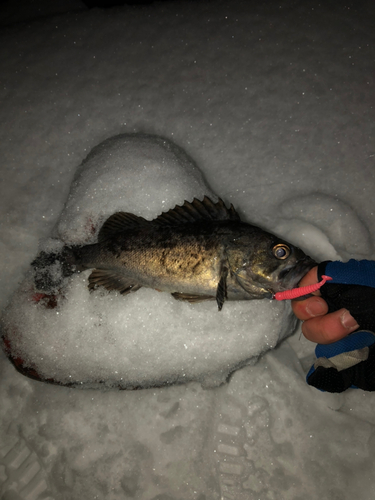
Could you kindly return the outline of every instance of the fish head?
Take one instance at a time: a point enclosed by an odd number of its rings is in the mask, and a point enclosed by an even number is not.
[[[228,261],[231,272],[238,284],[253,298],[271,298],[277,292],[295,288],[304,275],[317,264],[314,260],[307,255],[299,248],[261,229],[250,237],[239,238],[243,241],[238,242],[228,253]]]

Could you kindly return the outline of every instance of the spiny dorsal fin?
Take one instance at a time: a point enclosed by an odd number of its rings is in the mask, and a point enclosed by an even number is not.
[[[113,236],[114,234],[147,224],[150,222],[143,218],[130,213],[121,212],[117,212],[108,218],[104,223],[99,232],[98,237],[98,241],[101,242]]]
[[[218,199],[218,202],[214,203],[209,197],[205,196],[202,201],[201,201],[196,198],[191,202],[185,201],[182,207],[178,205],[172,209],[158,216],[155,220],[159,225],[176,225],[195,222],[201,220],[209,220],[213,221],[222,220],[240,220],[240,218],[232,204],[228,210],[221,198]]]

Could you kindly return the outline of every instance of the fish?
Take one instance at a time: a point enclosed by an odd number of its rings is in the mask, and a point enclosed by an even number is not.
[[[32,263],[36,272],[35,284],[37,289],[45,290],[57,283],[48,269],[60,264],[62,277],[70,276],[74,273],[92,269],[88,282],[90,292],[100,287],[126,295],[144,287],[170,293],[177,300],[195,303],[215,299],[220,312],[225,301],[272,298],[276,292],[287,290],[296,286],[300,280],[317,263],[299,248],[257,226],[242,221],[232,204],[228,208],[220,197],[216,203],[206,196],[201,200],[194,198],[192,202],[187,201],[161,214],[151,221],[131,213],[117,212],[106,220],[99,231],[97,243],[86,245],[65,246],[59,254],[42,252]]]

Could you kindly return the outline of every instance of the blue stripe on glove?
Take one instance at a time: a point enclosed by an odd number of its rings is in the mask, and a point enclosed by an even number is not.
[[[324,273],[332,278],[331,284],[335,283],[357,285],[367,286],[375,288],[375,261],[363,260],[359,261],[351,259],[345,263],[337,261],[327,263]]]

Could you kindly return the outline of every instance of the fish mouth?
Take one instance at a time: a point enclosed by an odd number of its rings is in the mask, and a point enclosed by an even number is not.
[[[280,291],[288,290],[296,287],[300,281],[307,273],[310,270],[317,265],[318,262],[307,256],[297,261],[296,264],[289,268],[283,270],[279,275]]]

